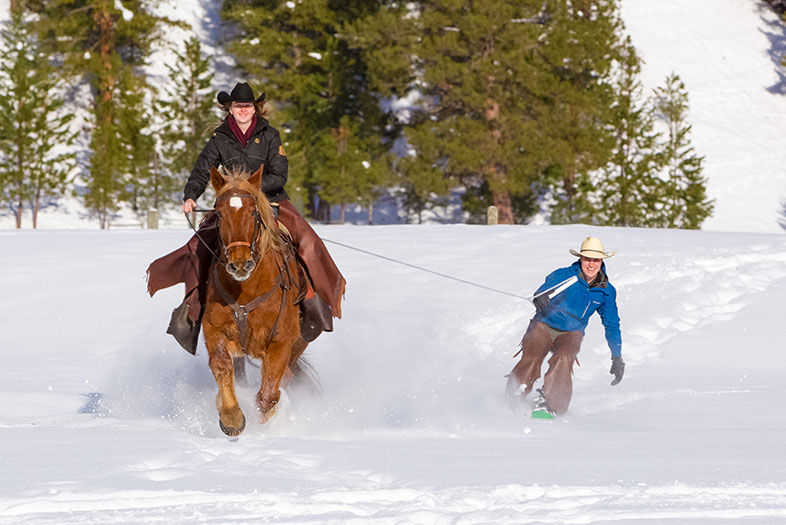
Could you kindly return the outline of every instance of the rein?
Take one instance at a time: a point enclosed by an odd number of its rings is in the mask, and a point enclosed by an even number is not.
[[[202,238],[194,224],[189,217],[189,213],[183,213],[189,225],[194,232],[197,237],[202,244],[213,256],[215,260],[219,260],[220,257],[209,244]],[[216,209],[210,209],[198,208],[193,211],[198,212],[207,213],[214,212]],[[218,226],[214,226],[210,228],[214,228]]]

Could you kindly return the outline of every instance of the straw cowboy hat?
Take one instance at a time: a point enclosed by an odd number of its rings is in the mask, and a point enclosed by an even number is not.
[[[612,250],[611,252],[605,252],[600,239],[593,237],[587,237],[582,243],[579,252],[577,252],[573,249],[569,250],[571,254],[577,257],[585,257],[597,259],[603,259],[611,257],[616,254],[616,250]]]

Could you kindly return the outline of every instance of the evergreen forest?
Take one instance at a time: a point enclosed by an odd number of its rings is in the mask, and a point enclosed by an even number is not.
[[[220,11],[225,37],[218,45],[235,60],[242,78],[275,105],[270,123],[281,131],[289,161],[288,195],[304,215],[321,222],[343,222],[349,205],[368,210],[369,223],[379,199],[394,199],[408,222],[418,222],[458,195],[466,222],[485,223],[488,206],[496,206],[500,224],[525,224],[539,213],[553,224],[576,223],[645,227],[698,228],[713,213],[713,202],[707,197],[702,155],[692,147],[687,90],[676,71],[655,92],[645,92],[640,83],[641,60],[624,29],[617,0],[422,0],[403,3],[389,0],[223,0]],[[78,197],[104,229],[123,205],[142,216],[149,209],[176,209],[181,204],[183,186],[203,145],[223,116],[216,106],[216,92],[233,88],[216,82],[213,61],[196,35],[174,44],[175,60],[167,66],[165,89],[151,81],[148,67],[152,50],[174,28],[189,31],[187,24],[158,15],[153,3],[137,0],[11,0],[9,18],[0,28],[0,206],[15,214],[17,228],[30,216],[33,229],[42,204],[68,195]]]

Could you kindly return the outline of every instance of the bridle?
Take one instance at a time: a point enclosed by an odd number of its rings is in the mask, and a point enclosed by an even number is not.
[[[220,260],[224,261],[228,260],[229,250],[237,246],[245,246],[249,248],[251,252],[251,256],[255,264],[258,264],[256,248],[262,231],[267,229],[257,206],[257,200],[255,196],[247,193],[230,192],[222,195],[216,199],[216,205],[221,201],[233,198],[246,199],[252,200],[254,204],[254,209],[253,213],[254,219],[254,233],[251,241],[239,240],[230,242],[225,245],[219,233],[218,238],[221,248],[221,255]],[[220,230],[221,213],[216,209],[216,214],[218,215],[219,229]]]

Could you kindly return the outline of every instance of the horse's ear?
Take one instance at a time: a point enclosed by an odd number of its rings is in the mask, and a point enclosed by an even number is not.
[[[212,167],[210,171],[210,177],[211,183],[215,191],[219,191],[221,187],[226,183],[224,178],[216,167]]]
[[[248,179],[248,181],[253,187],[258,188],[261,186],[261,176],[264,168],[264,164],[261,164],[257,171],[254,172]]]

